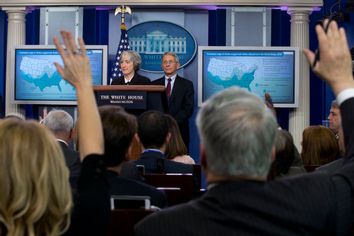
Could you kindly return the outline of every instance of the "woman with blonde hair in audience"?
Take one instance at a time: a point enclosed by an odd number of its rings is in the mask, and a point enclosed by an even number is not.
[[[0,122],[0,205],[0,217],[1,231],[0,235],[29,235],[33,236],[38,235],[58,235],[63,233],[69,227],[72,202],[70,186],[68,180],[69,176],[60,147],[51,133],[35,121],[23,121],[19,119],[8,119]]]
[[[92,81],[90,67],[83,40],[79,39],[81,51],[79,54],[75,41],[69,32],[61,32],[67,50],[65,51],[56,38],[54,42],[64,62],[64,66],[55,63],[57,69],[63,78],[69,82],[76,88],[78,100],[78,109],[81,114],[85,114],[79,119],[80,147],[80,156],[82,163],[82,168],[78,183],[78,198],[72,209],[73,204],[69,181],[69,175],[61,149],[55,138],[51,132],[36,122],[17,119],[0,120],[0,235],[23,236],[32,236],[43,235],[47,236],[66,235],[100,235],[104,234],[110,211],[109,202],[109,191],[107,181],[103,175],[104,167],[102,156],[104,152],[102,128],[92,88]]]
[[[174,161],[187,164],[195,164],[195,163],[194,159],[189,156],[188,153],[187,149],[184,143],[177,123],[175,119],[171,116],[166,114],[167,119],[169,128],[169,131],[171,135],[171,137],[167,145],[166,150],[166,157],[171,160]]]
[[[336,139],[335,135],[329,128],[319,125],[313,126],[308,127],[303,131],[302,150],[301,155],[304,165],[312,165],[319,166],[333,161],[340,155],[339,150],[338,143]]]

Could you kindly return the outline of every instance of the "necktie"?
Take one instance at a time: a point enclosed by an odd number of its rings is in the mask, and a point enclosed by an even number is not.
[[[171,92],[171,78],[168,78],[167,81],[168,81],[166,89],[166,94],[168,98],[170,98]]]

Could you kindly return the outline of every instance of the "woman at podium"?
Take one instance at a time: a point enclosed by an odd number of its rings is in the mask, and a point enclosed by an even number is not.
[[[119,62],[120,68],[123,74],[124,75],[112,80],[111,85],[149,85],[151,82],[148,78],[138,74],[137,71],[139,70],[141,63],[141,59],[140,54],[136,52],[131,50],[127,50],[122,52]]]

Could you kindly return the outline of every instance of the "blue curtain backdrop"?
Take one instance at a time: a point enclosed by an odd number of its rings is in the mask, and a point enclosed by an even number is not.
[[[0,11],[0,99],[0,117],[2,118],[4,114],[5,85],[5,82],[4,84],[6,73],[5,74],[6,65],[6,43],[7,39],[6,34],[7,30],[6,19],[6,14],[4,11]]]
[[[30,13],[26,14],[26,44],[29,45],[38,45],[39,43],[39,35],[40,31],[39,27],[40,23],[40,11],[39,9],[35,9],[30,12]],[[26,105],[24,106],[26,114],[26,117],[33,119],[37,119],[38,117],[38,106],[34,105]]]
[[[208,38],[209,46],[225,46],[226,44],[226,10],[222,9],[219,9],[215,10],[210,10],[208,11],[209,15],[209,27],[209,36]]]
[[[86,8],[84,11],[84,20],[83,35],[87,44],[108,44],[108,10],[97,10],[94,8]],[[330,104],[334,96],[328,87],[311,73],[310,82],[310,109],[310,124],[321,124],[321,120],[326,119],[329,111]],[[272,46],[288,46],[290,43],[290,17],[286,12],[278,10],[272,10]],[[226,22],[226,11],[222,9],[209,10],[209,45],[225,45],[226,41],[226,35],[225,30]],[[6,13],[0,10],[0,95],[4,97],[5,91],[6,46],[7,24]],[[26,19],[26,44],[39,44],[39,10],[37,9],[27,14]],[[319,12],[313,12],[310,16],[310,48],[314,51],[317,47],[317,41],[314,29],[316,22],[331,14],[330,9],[336,1],[334,0],[324,1],[324,7]],[[346,30],[350,47],[354,47],[354,16],[352,12],[349,12],[345,20],[340,23]],[[289,109],[277,109],[279,122],[283,128],[288,128],[288,121]],[[32,106],[27,106],[26,110],[28,117],[37,117],[36,109],[32,109]],[[332,8],[332,13],[338,10],[337,8]],[[108,67],[110,67],[111,62],[108,62]]]
[[[274,9],[276,10],[272,10],[271,23],[272,21],[271,30],[271,46],[289,46],[290,44],[290,17],[286,12],[279,10]],[[288,129],[288,125],[289,115],[290,109],[286,108],[277,108],[276,110],[277,114],[277,117],[279,125],[284,129]]]
[[[108,45],[108,32],[109,22],[108,20],[109,14],[108,10],[97,10],[94,8],[90,8],[88,9],[84,9],[83,22],[83,37],[87,45]]]

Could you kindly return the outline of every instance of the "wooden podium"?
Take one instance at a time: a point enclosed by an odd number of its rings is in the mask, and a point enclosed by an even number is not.
[[[128,112],[137,116],[147,110],[157,110],[165,113],[168,109],[168,103],[167,98],[165,92],[165,87],[162,85],[109,85],[107,86],[94,86],[94,91],[97,103],[98,106],[107,105],[117,105],[121,106]],[[136,139],[134,138],[131,150],[130,149],[129,158],[130,160],[134,160],[138,159],[142,151],[140,145]]]
[[[167,98],[165,94],[165,87],[161,85],[109,85],[105,86],[94,86],[94,91],[96,98],[97,104],[98,106],[107,105],[117,105],[122,106],[126,110],[131,113],[137,115],[142,113],[147,110],[157,110],[162,112],[166,112],[168,108]]]

